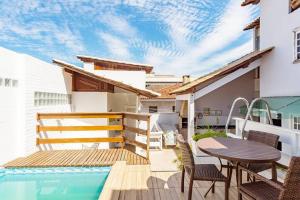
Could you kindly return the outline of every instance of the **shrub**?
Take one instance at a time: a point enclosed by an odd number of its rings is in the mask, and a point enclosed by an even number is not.
[[[201,139],[212,137],[227,137],[226,133],[223,131],[217,131],[210,129],[208,130],[204,133],[197,133],[194,135],[192,137],[194,141],[197,141]]]

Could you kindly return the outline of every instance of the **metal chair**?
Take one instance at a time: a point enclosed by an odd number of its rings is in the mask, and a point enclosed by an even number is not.
[[[285,180],[283,184],[281,183],[270,180],[251,171],[241,166],[238,167],[240,175],[239,185],[238,188],[239,200],[242,200],[243,196],[256,200],[285,200],[300,200],[300,191],[299,193],[300,185],[300,157],[292,157]],[[248,183],[242,183],[242,172],[245,171],[255,177],[256,177],[257,181]]]
[[[208,193],[211,189],[214,194],[215,186],[215,182],[224,182],[225,184],[225,200],[228,200],[229,184],[229,179],[222,174],[222,166],[220,170],[213,164],[195,164],[193,154],[191,149],[188,143],[184,140],[182,135],[180,133],[177,137],[177,139],[182,155],[183,168],[182,171],[181,188],[181,192],[184,192],[184,183],[185,173],[186,171],[190,178],[189,184],[188,199],[189,200],[191,200],[192,197],[193,181],[212,181],[212,185],[211,186],[204,196],[206,197]]]

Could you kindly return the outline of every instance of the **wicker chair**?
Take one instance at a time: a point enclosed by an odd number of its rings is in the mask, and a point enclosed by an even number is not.
[[[247,137],[247,140],[258,142],[265,144],[272,147],[277,148],[279,139],[279,136],[274,134],[263,132],[259,131],[249,130]],[[252,164],[246,163],[240,163],[238,164],[252,171],[253,172],[257,173],[270,169],[272,169],[272,163],[250,163]],[[231,165],[231,170],[236,168],[237,163],[230,162],[232,166]],[[250,175],[248,173],[247,175],[247,181],[251,180],[250,179]],[[236,172],[236,182],[238,182],[238,175]],[[276,173],[277,172],[273,171],[272,173]],[[232,172],[231,174],[230,178],[231,180]],[[255,181],[255,178],[253,178],[253,181]],[[274,175],[276,178],[276,174]]]
[[[257,131],[251,130],[248,133],[247,140],[258,142],[265,144],[272,147],[276,148],[278,147],[279,137],[279,136],[274,134]],[[272,169],[272,163],[255,163],[249,164],[245,163],[241,163],[240,165],[246,167],[253,172],[257,173],[270,169]],[[249,173],[247,176],[247,180],[249,181]],[[255,178],[253,178],[253,181],[255,181]],[[272,172],[275,173],[277,172]]]
[[[180,133],[177,137],[177,138],[182,155],[183,168],[182,171],[181,188],[181,192],[184,192],[184,183],[185,173],[186,171],[190,178],[189,185],[188,200],[191,200],[192,196],[193,181],[195,180],[200,181],[212,181],[212,185],[211,186],[204,196],[206,197],[206,196],[211,189],[214,194],[215,186],[215,182],[224,182],[225,184],[225,199],[228,200],[229,180],[229,179],[224,176],[221,171],[222,167],[220,171],[214,164],[195,164],[193,154],[189,145],[183,138],[181,134]]]
[[[255,176],[258,181],[249,183],[245,183],[243,184],[241,178],[239,181],[238,194],[239,192],[239,200],[241,200],[244,196],[248,198],[254,199],[265,200],[300,200],[300,157],[292,157],[285,180],[283,184],[281,183],[275,182],[259,175],[243,167],[239,166],[239,172],[241,177],[243,171],[245,171],[253,176]]]

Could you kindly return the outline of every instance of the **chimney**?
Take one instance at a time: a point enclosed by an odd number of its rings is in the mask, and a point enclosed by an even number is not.
[[[185,84],[189,82],[190,82],[190,75],[185,75],[182,77],[182,81],[184,85]]]

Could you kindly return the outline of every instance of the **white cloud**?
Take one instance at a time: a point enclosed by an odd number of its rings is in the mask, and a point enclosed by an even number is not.
[[[136,37],[137,33],[137,32],[136,28],[131,25],[126,19],[125,16],[118,16],[114,14],[108,14],[104,16],[102,16],[100,17],[101,21],[109,27],[114,31],[124,36],[129,37]]]
[[[243,34],[242,27],[251,20],[253,12],[249,7],[240,7],[240,1],[234,0],[228,1],[198,0],[169,0],[165,1],[157,0],[102,0],[84,1],[80,0],[68,1],[58,1],[52,2],[36,0],[2,0],[0,4],[0,42],[4,42],[7,37],[11,46],[26,46],[28,50],[31,46],[42,54],[49,52],[54,55],[56,50],[60,54],[68,56],[79,54],[95,54],[101,50],[104,42],[108,57],[148,63],[155,65],[155,71],[181,74],[206,71],[210,68],[228,61],[238,55],[238,49],[244,49],[240,47],[233,48],[229,46]],[[223,48],[230,49],[217,56],[215,60],[207,59],[217,52],[222,52]],[[90,43],[95,39],[94,31],[101,40],[96,44]],[[90,53],[85,51],[91,49]],[[203,70],[199,69],[200,65]]]
[[[115,56],[119,59],[128,59],[130,58],[130,54],[127,43],[115,36],[108,34],[109,33],[100,32],[98,34],[103,41],[104,41],[107,48],[111,54]]]
[[[205,58],[216,52],[217,52],[228,46],[233,42],[239,38],[244,33],[243,28],[251,19],[252,10],[240,6],[240,2],[235,0],[231,0],[228,5],[223,15],[221,15],[219,21],[213,25],[214,27],[210,33],[204,35],[204,38],[197,43],[197,42],[191,44],[187,43],[184,45],[179,45],[185,48],[181,50],[185,54],[182,56],[174,57],[171,59],[166,60],[166,62],[161,61],[161,67],[167,68],[171,71],[174,71],[175,73],[182,72],[205,71],[205,69],[212,67],[213,61],[201,61]],[[221,61],[229,61],[233,58],[237,58],[233,54],[242,56],[245,51],[238,52],[239,47],[235,48],[237,49],[230,50],[218,59]],[[157,59],[149,51],[145,60],[150,60],[150,58],[155,60],[162,59],[159,55]],[[180,34],[177,36],[184,38],[184,35],[187,35],[190,30],[184,28],[183,27],[181,37]],[[244,49],[248,47],[251,51],[251,46],[249,42],[247,46],[240,47]],[[199,69],[200,65],[204,70]],[[207,24],[207,26],[211,26],[212,24]]]
[[[253,47],[253,41],[250,40],[242,45],[232,49],[224,52],[220,54],[216,54],[210,58],[201,62],[198,63],[199,69],[195,69],[193,70],[197,73],[201,73],[201,74],[209,72],[215,70],[214,68],[217,67],[221,67],[230,62],[241,57],[242,56],[248,54],[246,53],[250,53]]]

